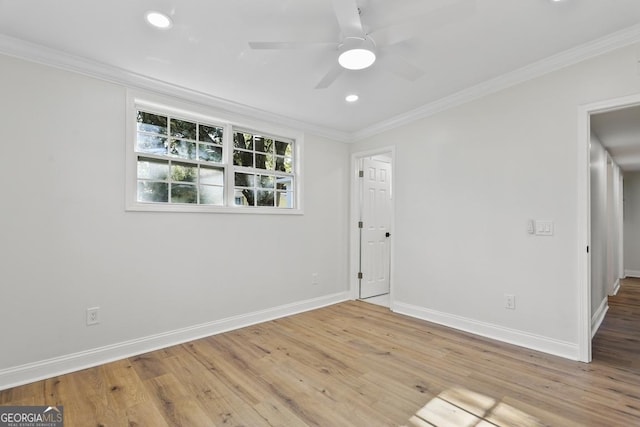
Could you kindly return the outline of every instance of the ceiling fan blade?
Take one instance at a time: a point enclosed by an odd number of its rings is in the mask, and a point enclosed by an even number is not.
[[[405,79],[410,81],[414,81],[421,77],[425,74],[425,71],[407,61],[399,55],[390,52],[384,54],[384,65],[388,70]]]
[[[270,50],[287,49],[332,48],[337,48],[338,43],[334,42],[249,42],[249,48],[257,50]]]
[[[336,63],[320,81],[315,87],[315,89],[324,89],[330,86],[338,77],[344,69],[337,64]]]
[[[333,5],[335,12],[343,37],[363,37],[364,33],[357,4],[355,0],[333,0]]]
[[[375,41],[378,46],[388,46],[411,39],[421,32],[425,28],[430,29],[442,27],[448,24],[461,20],[466,17],[474,15],[476,10],[476,0],[457,0],[455,2],[428,12],[415,15],[402,23],[378,29],[369,34]]]

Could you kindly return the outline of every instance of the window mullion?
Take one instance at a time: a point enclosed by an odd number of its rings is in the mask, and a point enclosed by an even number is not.
[[[196,194],[197,199],[196,200],[196,204],[201,204],[201,196],[200,189],[201,191],[200,178],[201,174],[200,165],[196,165]],[[197,154],[197,149],[196,151],[196,156]]]
[[[168,182],[168,197],[167,199],[169,203],[172,203],[172,186],[173,182],[172,175],[172,162],[171,158],[168,162],[169,169],[168,174],[167,180]]]
[[[225,131],[223,137],[223,153],[225,168],[225,186],[224,190],[225,198],[225,205],[231,207],[235,205],[235,165],[233,164],[234,138],[234,129],[232,125],[228,124],[225,128]]]

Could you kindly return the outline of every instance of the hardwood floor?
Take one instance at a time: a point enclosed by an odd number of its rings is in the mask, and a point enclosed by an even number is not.
[[[622,281],[620,290],[617,295],[609,298],[609,311],[598,332],[594,339],[592,353],[595,360],[614,366],[629,369],[636,372],[640,371],[640,278],[627,278]]]
[[[611,308],[594,341],[594,361],[590,364],[579,363],[477,337],[393,313],[384,308],[356,300],[238,330],[0,392],[0,405],[64,405],[66,426],[368,426],[640,426],[640,280],[626,279],[618,296],[611,298]]]

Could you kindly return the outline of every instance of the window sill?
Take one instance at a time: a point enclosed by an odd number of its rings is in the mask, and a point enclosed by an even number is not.
[[[167,212],[184,213],[242,214],[281,215],[301,215],[304,213],[302,209],[290,208],[247,207],[211,206],[180,204],[141,203],[136,202],[126,206],[125,211],[130,212],[154,212],[163,213]]]

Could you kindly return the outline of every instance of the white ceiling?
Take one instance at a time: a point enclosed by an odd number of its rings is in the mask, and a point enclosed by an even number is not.
[[[640,106],[636,106],[603,113],[595,114],[591,116],[591,128],[600,140],[611,156],[624,172],[633,172],[640,171]]]
[[[49,59],[52,51],[83,60],[84,67],[95,70],[98,65],[129,72],[213,99],[228,100],[228,104],[285,118],[304,127],[327,130],[347,137],[414,113],[484,83],[585,46],[601,46],[606,38],[631,31],[636,40],[640,34],[640,1],[636,0],[442,0],[356,0],[365,30],[371,33],[385,28],[410,34],[412,38],[379,52],[379,60],[368,70],[343,72],[328,89],[314,88],[337,60],[336,49],[319,48],[300,50],[251,50],[248,43],[254,41],[341,41],[340,31],[331,0],[110,0],[0,0],[0,52],[12,53],[12,44],[28,42],[32,55],[34,46],[47,48]],[[424,75],[412,82],[391,72],[394,54],[424,71]],[[161,31],[150,27],[142,18],[148,9],[169,13],[175,23],[170,30]],[[346,104],[344,96],[354,92],[361,97],[355,104]]]

